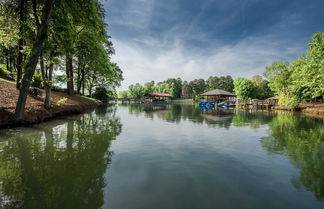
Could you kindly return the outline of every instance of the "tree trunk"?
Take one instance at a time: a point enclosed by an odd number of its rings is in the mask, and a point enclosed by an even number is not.
[[[19,34],[20,38],[18,42],[18,48],[17,67],[17,73],[16,88],[19,89],[20,89],[21,84],[22,72],[22,68],[24,57],[23,53],[24,41],[23,36],[25,25],[24,27],[26,20],[26,16],[27,10],[26,12],[27,7],[26,0],[20,0],[19,9],[20,9],[19,13],[19,25],[20,23],[19,30]]]
[[[25,69],[25,73],[22,82],[16,107],[14,116],[15,120],[22,120],[26,103],[27,96],[28,94],[28,90],[30,86],[32,78],[33,77],[38,60],[39,57],[43,48],[44,43],[47,38],[48,28],[49,21],[52,9],[54,5],[55,0],[46,0],[44,4],[44,7],[42,13],[42,22],[37,34],[37,36],[32,48],[31,55],[28,60]]]
[[[85,93],[85,75],[84,68],[81,69],[81,73],[82,81],[81,80],[82,87],[82,95],[86,94]]]
[[[77,85],[77,91],[76,91],[78,95],[80,95],[81,87],[81,80],[80,76],[81,78],[80,71],[80,64],[78,64],[77,79],[76,83]]]
[[[54,65],[52,64],[50,64],[48,74],[48,79],[45,85],[45,94],[46,92],[45,101],[45,106],[48,108],[50,108],[51,104],[51,87],[52,77],[53,69]]]
[[[43,55],[41,52],[40,59],[40,65],[42,77],[44,85],[45,91],[45,99],[44,103],[45,107],[50,108],[51,104],[51,86],[52,76],[53,68],[53,64],[49,64],[51,65],[48,67],[45,67],[44,62]],[[46,70],[44,69],[46,68]]]
[[[6,70],[9,71],[9,56],[6,56]]]
[[[17,65],[17,73],[16,88],[19,89],[20,89],[21,84],[22,72],[23,56],[24,58],[23,52],[22,54],[24,40],[21,37],[19,40],[18,52]]]
[[[9,61],[9,71],[12,72],[13,66],[13,60],[12,56],[10,56]]]
[[[67,55],[66,58],[66,68],[67,84],[67,92],[69,95],[73,95],[74,94],[73,77],[73,70],[72,57]]]

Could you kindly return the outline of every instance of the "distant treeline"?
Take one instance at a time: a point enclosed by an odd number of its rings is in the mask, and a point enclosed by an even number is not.
[[[324,89],[324,32],[316,32],[313,36],[309,43],[309,48],[305,55],[291,62],[275,62],[271,65],[266,67],[263,76],[259,75],[253,76],[251,80],[244,78],[237,78],[234,81],[230,75],[217,77],[218,76],[210,76],[207,80],[201,79],[197,79],[190,81],[183,81],[179,78],[171,78],[157,84],[153,81],[146,83],[142,85],[138,83],[134,85],[130,85],[127,91],[122,91],[117,95],[121,98],[141,98],[145,93],[152,92],[167,93],[171,94],[173,98],[188,98],[199,99],[202,93],[214,89],[220,89],[235,93],[239,99],[243,100],[258,99],[265,99],[274,96],[279,96],[279,102],[289,107],[296,107],[300,102],[323,101]]]
[[[181,98],[190,98],[197,99],[201,98],[201,94],[207,91],[215,89],[221,89],[230,92],[234,92],[235,88],[235,82],[231,76],[227,75],[228,76],[211,76],[206,80],[201,78],[190,81],[183,81],[179,78],[171,78],[156,84],[154,81],[148,82],[143,85],[138,83],[134,85],[130,85],[127,91],[122,91],[118,93],[119,98],[139,98],[143,97],[146,93],[153,92],[164,93],[168,93],[172,95],[172,97],[176,99]],[[272,96],[272,92],[268,85],[268,81],[263,79],[261,75],[257,75],[252,78],[251,85],[253,95],[251,96],[260,99],[264,99]],[[244,88],[244,86],[241,87]]]

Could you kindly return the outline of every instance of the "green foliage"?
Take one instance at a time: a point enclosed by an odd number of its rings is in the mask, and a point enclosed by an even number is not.
[[[60,99],[55,103],[56,106],[60,106],[65,104],[67,102],[68,98],[64,97]]]
[[[15,82],[13,81],[8,80],[1,78],[0,77],[0,81],[6,82],[11,84],[15,84]]]
[[[84,96],[80,96],[80,97],[94,102],[98,103],[102,102],[101,101],[91,97]]]
[[[12,73],[9,71],[0,67],[0,77],[6,79],[10,79],[11,81],[12,77]]]
[[[255,93],[256,93],[255,97],[262,100],[266,99],[272,96],[273,96],[273,92],[271,90],[269,86],[269,82],[267,80],[263,80],[262,76],[258,75],[252,77],[252,81],[255,88]]]
[[[155,88],[154,81],[150,81],[152,82],[148,82],[144,84],[144,89],[145,93],[151,93],[155,91]]]
[[[172,94],[173,88],[173,84],[171,83],[165,82],[161,82],[163,83],[159,83],[155,88],[155,92],[161,93],[165,93]]]
[[[292,108],[298,106],[299,102],[304,101],[313,101],[319,99],[323,99],[324,91],[324,32],[318,32],[314,34],[312,39],[309,43],[309,48],[306,54],[298,59],[295,60],[290,63],[284,62],[276,62],[266,68],[265,76],[269,79],[269,85],[272,91],[281,97],[280,102]]]
[[[122,91],[118,92],[118,98],[128,98],[128,92],[126,91]]]
[[[184,81],[182,87],[182,97],[187,98],[192,98],[193,92],[192,86],[186,81]]]
[[[29,95],[36,97],[40,96],[41,94],[41,92],[38,88],[32,87],[30,88],[29,89],[29,93],[28,91]]]
[[[166,81],[163,81],[168,84],[168,87],[165,87],[169,89],[165,90],[165,92],[160,92],[163,93],[169,93],[171,94],[173,98],[180,98],[182,93],[182,80],[179,78],[176,79],[174,78],[171,79],[167,79]]]
[[[204,79],[196,79],[190,82],[189,83],[189,84],[192,88],[192,96],[194,100],[196,100],[201,97],[200,95],[206,91],[207,87],[206,83]]]
[[[39,88],[43,87],[42,83],[43,81],[42,76],[40,70],[36,70],[32,80],[31,86]]]
[[[256,91],[255,86],[254,86],[252,81],[244,78],[236,78],[238,79],[234,80],[234,91],[238,98],[247,101],[245,100],[249,100],[255,97]]]
[[[104,200],[104,192],[105,182],[104,175],[108,168],[111,161],[112,153],[109,148],[112,141],[121,133],[122,125],[116,113],[115,107],[104,107],[96,109],[95,113],[85,114],[70,118],[59,126],[57,123],[50,123],[22,132],[17,131],[9,133],[7,136],[0,136],[0,145],[1,149],[0,156],[0,171],[1,193],[0,198],[1,208],[80,208],[92,209],[102,207]],[[7,201],[7,199],[13,200],[15,201]],[[62,198],[66,199],[62,202]]]
[[[101,87],[97,87],[94,94],[93,95],[94,98],[99,100],[103,102],[107,102],[108,100],[108,93],[106,89],[107,88]]]
[[[144,93],[145,95],[145,90],[143,86],[137,83],[138,84],[132,85],[130,85],[129,88],[128,93],[128,97],[133,98],[139,99],[139,98],[143,97]]]
[[[232,77],[229,75],[225,76],[219,76],[221,77],[213,76],[215,77],[211,76],[209,77],[206,82],[208,87],[208,90],[219,89],[224,90],[229,92],[233,92],[233,90],[234,86]]]
[[[324,180],[324,160],[323,156],[324,138],[324,134],[323,123],[315,119],[304,116],[297,117],[292,114],[280,114],[274,117],[270,124],[270,131],[271,135],[268,137],[263,137],[261,141],[262,147],[270,153],[287,155],[291,162],[300,170],[300,175],[293,177],[294,186],[303,185],[305,189],[314,193],[316,198],[321,201],[324,201],[324,188],[322,183]]]
[[[107,25],[105,22],[105,12],[102,3],[98,0],[70,1],[56,0],[49,22],[48,33],[38,64],[41,68],[41,71],[36,71],[32,79],[32,85],[38,87],[52,87],[59,83],[60,85],[75,78],[76,84],[78,88],[78,93],[81,94],[80,90],[84,89],[89,92],[81,92],[85,94],[91,94],[93,90],[100,87],[105,88],[110,96],[113,97],[115,93],[115,88],[119,86],[123,78],[121,70],[117,64],[112,62],[110,58],[114,51],[110,37],[107,31]],[[22,67],[29,56],[42,18],[42,10],[44,7],[44,1],[7,1],[0,2],[0,68],[5,70],[1,70],[0,74],[6,74],[2,76],[9,79],[8,74],[12,78],[16,73],[17,58],[19,46],[24,47],[21,51],[24,57]],[[72,61],[72,72],[69,71],[68,75],[56,72],[56,70],[62,68],[66,62],[62,60],[66,58]],[[23,40],[23,44],[20,44],[19,40]],[[27,3],[21,8],[22,3]]]

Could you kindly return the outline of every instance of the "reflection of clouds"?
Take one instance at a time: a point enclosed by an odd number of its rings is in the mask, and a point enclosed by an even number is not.
[[[202,114],[202,118],[203,117],[210,120],[215,121],[222,121],[227,120],[232,118],[232,116],[221,116],[223,117],[212,115]]]

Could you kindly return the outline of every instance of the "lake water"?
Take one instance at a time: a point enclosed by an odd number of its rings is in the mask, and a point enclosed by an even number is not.
[[[34,126],[0,131],[0,208],[53,209],[167,209],[268,209],[324,209],[324,120],[290,113],[260,112],[248,112],[228,110],[208,110],[186,105],[150,106],[129,105],[121,106],[100,107],[93,112],[80,115],[61,118]]]

